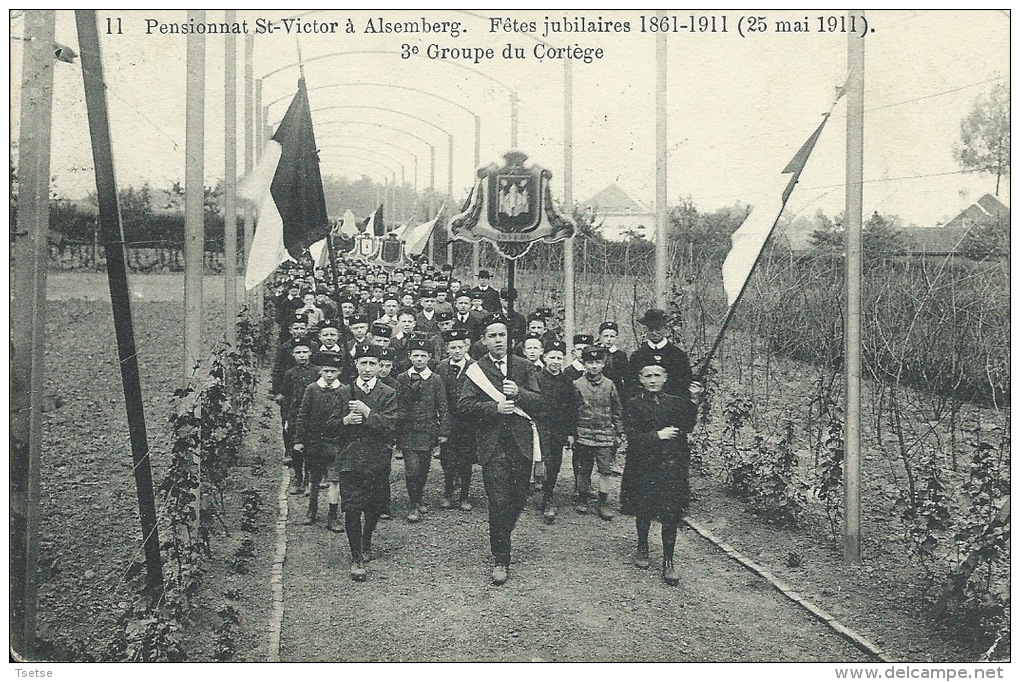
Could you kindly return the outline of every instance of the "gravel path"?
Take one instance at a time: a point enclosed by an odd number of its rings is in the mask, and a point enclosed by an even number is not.
[[[570,507],[561,508],[556,524],[548,527],[533,506],[526,510],[514,533],[514,560],[506,586],[491,586],[485,502],[477,475],[473,512],[437,509],[442,473],[435,460],[427,493],[434,509],[416,526],[403,520],[407,502],[401,462],[393,468],[394,520],[382,521],[374,543],[382,555],[370,563],[368,582],[356,584],[349,579],[349,556],[345,535],[326,532],[322,518],[314,528],[302,525],[308,498],[290,496],[284,586],[285,609],[279,655],[283,661],[867,661],[866,656],[774,591],[769,583],[743,569],[689,529],[681,530],[676,554],[682,580],[678,589],[665,586],[655,568],[661,556],[657,524],[652,527],[652,569],[643,572],[631,564],[635,533],[632,518],[620,516],[608,523],[593,515],[578,516]],[[564,462],[560,485],[568,492],[572,487],[569,462]]]

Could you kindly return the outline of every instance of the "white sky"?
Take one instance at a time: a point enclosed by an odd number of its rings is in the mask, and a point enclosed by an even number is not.
[[[320,107],[358,103],[397,109],[429,121],[454,135],[453,185],[457,200],[472,181],[474,168],[474,123],[471,114],[431,96],[378,86],[314,89],[340,83],[385,83],[426,90],[461,104],[482,117],[481,164],[497,161],[509,145],[509,100],[505,90],[479,74],[425,57],[426,46],[495,48],[497,58],[467,65],[518,90],[520,100],[519,147],[553,172],[553,195],[563,195],[563,62],[534,58],[535,41],[523,35],[489,31],[490,21],[452,10],[350,12],[339,10],[308,15],[319,22],[352,20],[357,33],[300,36],[324,173],[338,172],[342,166],[379,177],[385,172],[378,165],[342,160],[341,153],[376,157],[400,176],[400,167],[380,153],[403,161],[410,185],[417,153],[419,189],[430,181],[427,145],[388,129],[342,122],[356,119],[401,128],[436,145],[436,185],[445,192],[447,181],[446,135],[422,122],[389,112],[347,109],[315,112]],[[817,32],[818,16],[840,15],[835,11],[753,12],[718,10],[703,14],[727,19],[728,34],[678,32],[668,37],[669,201],[689,194],[702,210],[753,200],[765,177],[780,171],[821,118],[846,73],[847,34]],[[959,124],[977,97],[1009,75],[1009,18],[1001,11],[868,11],[871,32],[866,39],[865,209],[900,215],[905,224],[930,225],[949,218],[994,187],[994,177],[959,174],[951,151],[959,139]],[[550,19],[585,17],[630,21],[629,34],[574,33],[549,36],[550,43],[604,48],[602,60],[573,63],[574,200],[584,200],[614,181],[639,200],[652,205],[655,193],[655,33],[640,33],[640,11],[572,10],[547,14]],[[184,23],[185,11],[100,13],[118,184],[163,187],[184,178],[185,36],[145,34],[146,19]],[[79,198],[94,190],[91,155],[79,64],[56,64],[52,167],[53,187],[62,197]],[[842,209],[845,168],[845,104],[839,105],[792,197],[787,215],[824,209],[831,214]],[[206,38],[206,179],[210,185],[223,177],[223,36]],[[297,39],[280,25],[281,11],[238,11],[253,32],[256,18],[276,20],[279,31],[255,36],[255,77],[296,61]],[[462,34],[365,34],[368,19],[460,21]],[[18,16],[11,22],[11,132],[17,140],[23,20]],[[263,103],[286,98],[270,108],[270,122],[280,119],[296,87],[296,67],[265,80]],[[72,11],[57,11],[57,40],[78,49]],[[769,32],[741,37],[736,30],[741,16],[765,16]],[[801,20],[808,18],[811,33],[777,34],[776,19]],[[396,54],[366,54],[311,61],[316,55],[349,50],[383,50]],[[508,42],[525,49],[528,58],[504,61],[499,53]],[[513,12],[514,19],[537,22],[541,34],[546,12]],[[243,97],[243,36],[238,39],[238,94]],[[106,20],[120,17],[123,35],[105,35]],[[419,54],[403,60],[398,54],[403,42],[420,48]],[[223,11],[208,11],[206,21],[223,21]],[[243,100],[238,100],[239,134],[243,129]],[[680,23],[689,23],[690,11],[676,11]],[[336,149],[334,145],[362,147],[369,151]],[[1008,182],[1001,198],[1008,204]]]

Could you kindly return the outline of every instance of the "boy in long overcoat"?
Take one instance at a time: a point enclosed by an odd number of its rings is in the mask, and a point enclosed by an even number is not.
[[[356,581],[365,581],[366,575],[365,564],[372,559],[372,536],[381,515],[387,508],[389,485],[389,470],[393,436],[399,413],[396,391],[378,379],[380,349],[374,345],[358,349],[355,362],[359,378],[340,389],[340,396],[346,400],[341,429],[341,445],[335,463],[338,473],[342,511],[345,515],[345,528],[351,553],[351,578]]]
[[[411,338],[408,342],[408,355],[411,367],[397,376],[400,417],[397,433],[397,445],[403,451],[406,481],[409,503],[408,522],[417,523],[425,509],[423,494],[431,463],[433,448],[446,442],[450,432],[449,412],[443,379],[428,367],[432,349],[429,340]]]

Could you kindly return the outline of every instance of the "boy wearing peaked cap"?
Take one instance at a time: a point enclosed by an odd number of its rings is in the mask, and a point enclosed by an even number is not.
[[[397,377],[398,387],[397,395],[401,418],[397,430],[397,443],[404,455],[405,477],[409,501],[408,523],[417,523],[420,519],[420,515],[426,511],[423,495],[431,463],[433,448],[446,442],[450,432],[449,410],[443,380],[428,367],[432,349],[430,341],[419,338],[411,338],[408,342],[408,357],[412,367]]]
[[[566,365],[563,370],[571,380],[575,380],[584,374],[584,366],[581,358],[584,349],[594,344],[594,337],[589,334],[576,334],[573,338],[572,353],[569,357],[565,359]]]
[[[578,395],[571,379],[564,374],[562,370],[566,347],[562,341],[552,340],[545,343],[543,356],[544,366],[538,374],[538,382],[545,410],[537,416],[546,476],[542,482],[542,497],[541,506],[545,522],[550,525],[555,521],[556,511],[553,501],[553,494],[561,467],[564,448],[572,447],[577,414]]]
[[[285,442],[293,471],[293,477],[289,491],[291,495],[301,493],[304,488],[304,457],[302,453],[294,452],[291,444],[294,427],[293,422],[297,415],[307,386],[320,377],[319,367],[310,362],[312,343],[309,338],[300,338],[293,341],[291,350],[296,364],[285,373],[281,388],[282,400],[280,404],[284,428]]]
[[[340,389],[342,385],[339,377],[344,353],[321,351],[312,355],[312,362],[319,367],[320,378],[306,387],[295,420],[293,449],[304,456],[310,486],[306,525],[313,525],[317,519],[319,491],[320,484],[338,454],[341,438],[339,423],[346,411],[346,400]],[[331,530],[337,530],[337,501],[331,498],[327,526]]]
[[[622,440],[623,434],[622,402],[614,383],[603,375],[606,353],[604,348],[597,346],[589,346],[582,351],[581,358],[584,368],[584,375],[573,382],[579,397],[575,434],[573,464],[578,495],[576,511],[581,514],[586,513],[593,467],[598,467],[598,515],[604,520],[611,520],[614,516],[609,504],[610,481],[616,449]]]
[[[613,321],[605,321],[599,326],[597,343],[607,349],[606,367],[603,374],[613,381],[622,397],[624,389],[624,382],[628,369],[629,359],[626,352],[617,347],[617,341],[619,334],[619,329],[617,323]]]
[[[458,405],[459,396],[465,380],[465,370],[472,361],[467,353],[471,343],[468,330],[457,328],[444,332],[447,358],[436,363],[435,372],[442,378],[447,398],[451,422],[450,437],[441,447],[440,461],[444,472],[444,495],[440,506],[445,509],[457,506],[463,511],[470,511],[472,507],[469,500],[469,492],[472,475],[472,467],[476,460],[474,449],[474,432],[471,421],[461,410]],[[454,496],[454,489],[459,489],[459,503]]]
[[[385,512],[389,491],[389,470],[393,436],[399,413],[396,392],[378,379],[380,349],[371,345],[366,348],[359,348],[355,360],[358,376],[351,384],[342,386],[340,391],[345,407],[340,428],[342,446],[336,460],[342,510],[345,515],[345,528],[351,553],[351,579],[363,582],[366,578],[365,564],[372,560],[372,535],[381,515]]]
[[[638,379],[642,387],[627,401],[626,414],[628,449],[621,487],[621,513],[636,516],[637,550],[634,562],[638,568],[646,569],[650,566],[648,538],[651,520],[660,520],[663,551],[662,578],[670,586],[678,585],[679,579],[673,561],[678,526],[690,503],[689,468],[690,452],[686,436],[696,422],[697,409],[695,402],[701,395],[702,387],[696,382],[680,397],[662,392],[668,380],[665,366],[653,358],[641,361],[639,356]]]

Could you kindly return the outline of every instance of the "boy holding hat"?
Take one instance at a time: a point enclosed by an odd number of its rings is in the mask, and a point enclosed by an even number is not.
[[[399,413],[396,392],[378,379],[380,349],[372,345],[359,349],[355,360],[358,376],[352,384],[341,386],[340,393],[344,408],[341,426],[342,444],[335,463],[340,492],[341,508],[345,515],[345,528],[351,553],[351,579],[363,582],[366,578],[365,564],[372,559],[372,536],[381,515],[385,512],[389,494],[389,470],[393,435]]]
[[[412,367],[397,377],[398,389],[397,394],[401,417],[397,432],[397,444],[404,456],[405,478],[409,501],[408,523],[417,523],[420,519],[420,515],[426,511],[423,495],[431,463],[433,448],[446,442],[450,432],[449,410],[443,380],[428,367],[432,349],[430,340],[413,338],[408,341],[408,357]]]
[[[691,398],[701,396],[702,386],[696,382],[684,387],[680,397],[663,392],[669,378],[661,360],[640,355],[637,361],[638,380],[641,386],[627,402],[626,413],[628,448],[621,488],[621,512],[636,516],[637,536],[636,567],[646,569],[650,566],[648,536],[652,519],[660,520],[663,551],[662,576],[667,585],[674,586],[680,581],[673,563],[677,529],[690,503],[689,470],[690,452],[686,435],[695,425],[697,409]]]
[[[449,329],[442,334],[446,344],[447,359],[437,362],[435,371],[443,379],[451,420],[450,438],[441,447],[440,461],[444,472],[444,495],[440,506],[445,509],[457,506],[463,511],[470,511],[472,507],[469,501],[469,491],[472,474],[472,466],[475,461],[473,424],[459,409],[458,402],[465,378],[465,369],[472,361],[467,353],[471,343],[467,329]],[[454,491],[460,489],[459,504],[455,502]]]
[[[465,370],[466,377],[457,405],[475,425],[476,451],[482,470],[489,506],[489,535],[494,564],[491,578],[494,585],[501,585],[507,581],[511,554],[511,534],[528,498],[533,463],[541,460],[541,451],[534,442],[539,438],[532,416],[544,408],[536,374],[524,359],[508,354],[508,321],[502,316],[494,313],[484,321],[482,341],[487,352]]]
[[[581,514],[586,513],[593,468],[597,466],[598,478],[598,515],[604,520],[610,520],[615,516],[609,505],[610,480],[616,450],[623,437],[622,403],[614,383],[603,375],[606,353],[605,348],[598,346],[589,346],[582,351],[581,358],[584,368],[584,375],[573,382],[579,397],[575,435],[573,463],[578,496],[576,511]]]

